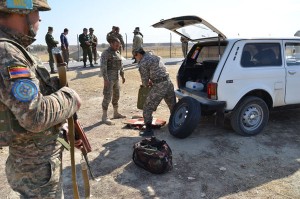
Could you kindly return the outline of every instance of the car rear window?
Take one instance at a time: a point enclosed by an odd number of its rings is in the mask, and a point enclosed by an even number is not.
[[[221,56],[222,56],[226,47],[227,46],[203,46],[200,51],[199,56],[197,58],[197,63],[203,63],[205,61],[219,61]]]
[[[256,67],[275,66],[282,66],[281,52],[279,43],[249,43],[244,46],[241,58],[241,65],[244,67]]]

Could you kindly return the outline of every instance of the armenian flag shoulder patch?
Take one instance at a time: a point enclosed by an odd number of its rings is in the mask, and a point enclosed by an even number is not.
[[[23,66],[10,66],[8,67],[8,71],[10,78],[10,79],[23,78],[29,78],[31,76],[30,71],[27,67]]]

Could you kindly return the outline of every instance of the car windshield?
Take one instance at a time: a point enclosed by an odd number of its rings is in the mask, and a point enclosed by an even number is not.
[[[191,40],[195,40],[212,37],[217,37],[218,35],[218,34],[214,32],[209,28],[203,24],[196,24],[192,25],[186,26],[182,28],[176,29],[177,32],[191,39]]]

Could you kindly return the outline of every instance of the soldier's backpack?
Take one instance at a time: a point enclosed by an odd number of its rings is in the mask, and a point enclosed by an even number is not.
[[[169,171],[172,170],[173,166],[172,161],[172,152],[168,144],[164,140],[160,140],[153,136],[153,137],[144,139],[139,142],[135,143],[133,147],[133,160],[136,165],[152,173],[157,174],[161,174]]]

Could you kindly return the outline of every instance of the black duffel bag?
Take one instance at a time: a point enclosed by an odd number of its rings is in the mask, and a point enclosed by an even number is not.
[[[169,171],[173,169],[172,160],[172,152],[168,144],[164,140],[160,140],[153,136],[153,137],[144,139],[139,142],[135,143],[133,147],[133,160],[135,164],[144,169],[152,173],[157,174],[161,174]]]

